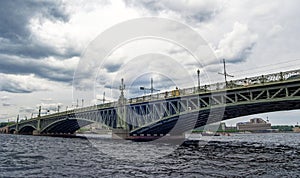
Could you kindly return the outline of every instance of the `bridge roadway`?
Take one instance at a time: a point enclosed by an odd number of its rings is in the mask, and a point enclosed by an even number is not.
[[[295,70],[231,81],[203,86],[177,90],[129,99],[120,99],[116,102],[86,107],[43,116],[21,121],[16,124],[0,129],[0,132],[10,133],[43,135],[60,134],[72,134],[81,127],[97,122],[104,124],[121,136],[129,138],[143,136],[154,137],[168,134],[173,135],[178,135],[188,130],[208,124],[237,117],[261,113],[300,109],[300,70]]]

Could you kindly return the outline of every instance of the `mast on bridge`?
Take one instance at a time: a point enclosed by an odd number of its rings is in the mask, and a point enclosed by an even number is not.
[[[227,76],[230,77],[234,77],[234,76],[227,73],[226,70],[226,63],[225,59],[223,59],[223,63],[224,73],[219,73],[217,74],[224,75],[225,80],[225,84],[227,88]]]
[[[197,70],[198,86],[198,91],[200,91],[200,69]]]
[[[39,117],[41,117],[41,106],[39,106],[38,118]]]
[[[106,100],[105,97],[105,92],[103,92],[103,101],[102,99],[103,103],[104,104]]]
[[[140,87],[140,90],[145,90],[143,91],[148,90],[151,92],[152,95],[154,92],[155,91],[161,91],[159,90],[154,88],[153,85],[153,78],[151,78],[150,88],[142,87]],[[145,95],[145,92],[144,93]]]
[[[17,116],[16,129],[16,133],[20,132],[19,131],[19,113]]]
[[[124,93],[125,87],[124,80],[122,77],[121,82],[121,84],[119,88],[121,92],[120,99],[119,97],[119,102],[120,104],[124,104],[125,102],[125,98]]]
[[[121,92],[119,99],[117,110],[117,130],[119,131],[114,130],[116,131],[113,132],[120,132],[122,133],[121,135],[125,134],[126,135],[128,134],[126,130],[127,130],[126,115],[126,108],[125,103],[126,105],[126,99],[124,95],[125,86],[123,77],[121,80],[121,84],[119,88]],[[118,130],[118,129],[122,129],[120,130]]]

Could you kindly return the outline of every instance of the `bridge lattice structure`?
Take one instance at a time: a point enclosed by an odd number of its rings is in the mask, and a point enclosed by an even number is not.
[[[242,116],[268,112],[288,110],[300,109],[300,70],[294,70],[292,71],[282,72],[230,81],[226,83],[220,83],[170,91],[133,98],[119,102],[120,101],[81,108],[56,113],[21,121],[14,125],[9,126],[8,130],[11,132],[16,131],[21,134],[31,133],[35,130],[41,133],[73,133],[80,128],[95,122],[101,123],[113,129],[123,129],[128,131],[132,136],[145,135],[163,135],[171,133],[174,134],[179,134],[185,131],[211,123]]]

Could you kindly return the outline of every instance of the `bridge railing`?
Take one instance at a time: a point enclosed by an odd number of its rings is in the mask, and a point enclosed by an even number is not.
[[[213,91],[217,91],[229,89],[243,88],[244,87],[258,85],[262,85],[273,82],[278,82],[288,80],[299,80],[300,78],[300,69],[296,70],[295,70],[277,73],[246,78],[242,79],[232,80],[227,82],[210,84],[208,85],[204,85],[199,87],[194,87],[182,89],[178,89],[171,91],[166,91],[166,92],[149,95],[133,98],[129,99],[128,102],[131,103],[135,103],[149,101],[162,99],[180,96],[188,95],[198,93],[209,93]]]
[[[225,82],[221,83],[216,83],[207,85],[203,85],[199,87],[194,87],[182,89],[176,89],[171,91],[167,91],[150,95],[147,95],[128,99],[127,103],[132,104],[149,101],[160,100],[175,97],[184,96],[193,94],[197,93],[201,94],[210,93],[214,91],[218,91],[223,90],[240,88],[257,85],[263,85],[268,83],[285,81],[286,80],[300,80],[300,68],[299,70],[295,70],[277,73],[246,78],[242,79],[228,81],[225,85]],[[52,114],[46,115],[42,117],[43,119],[52,117],[63,116],[76,113],[105,108],[116,107],[118,104],[118,102],[111,102],[103,104],[90,106],[82,108],[74,109]],[[36,118],[32,118],[31,120]]]

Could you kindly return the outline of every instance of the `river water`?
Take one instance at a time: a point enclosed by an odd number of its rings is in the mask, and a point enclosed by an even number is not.
[[[259,177],[300,177],[300,134],[292,133],[270,133],[268,134],[238,134],[229,136],[211,137],[202,137],[199,146],[182,146],[160,143],[141,143],[122,140],[113,140],[105,138],[100,138],[94,139],[45,137],[17,135],[0,135],[1,140],[0,145],[0,177],[61,177],[65,176],[70,177]]]

